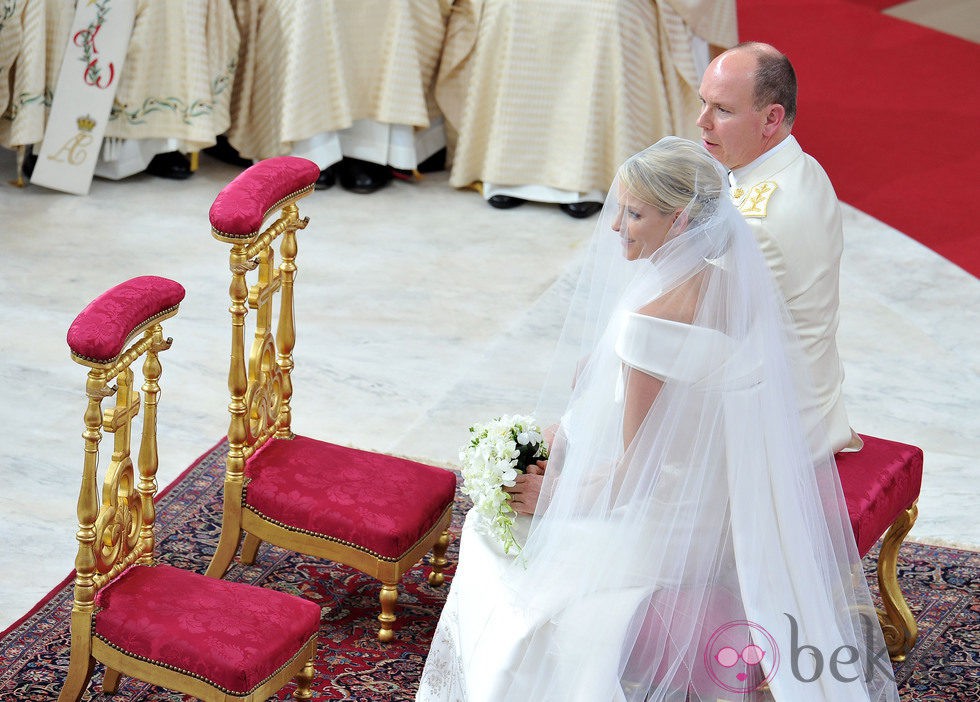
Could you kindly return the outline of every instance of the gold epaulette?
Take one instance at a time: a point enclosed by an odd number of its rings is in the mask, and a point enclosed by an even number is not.
[[[732,192],[733,202],[744,217],[766,217],[769,200],[778,187],[774,181],[763,181],[751,187],[747,194],[742,188],[735,188]]]

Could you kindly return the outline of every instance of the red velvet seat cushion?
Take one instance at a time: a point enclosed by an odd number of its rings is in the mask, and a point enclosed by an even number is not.
[[[101,640],[126,653],[171,669],[177,669],[237,695],[250,693],[283,666],[319,630],[320,608],[316,604],[296,596],[247,584],[230,582],[167,566],[157,565],[132,567],[97,593],[93,632]]]
[[[454,499],[456,478],[451,471],[399,458],[336,445],[297,435],[293,440],[272,439],[246,463],[246,477],[250,479],[245,489],[245,501],[248,508],[286,526],[356,546],[386,560],[398,560],[426,534]]]
[[[863,556],[870,550],[901,512],[909,508],[918,497],[921,486],[923,463],[923,451],[917,447],[884,439],[862,435],[864,446],[859,452],[842,452],[835,456],[843,492],[859,552]]]
[[[129,338],[153,319],[175,309],[184,298],[185,290],[178,282],[155,276],[140,276],[115,286],[92,301],[75,319],[68,330],[67,342],[74,355],[98,363],[108,363],[114,361],[120,354]]]
[[[249,239],[258,234],[266,217],[285,201],[305,191],[311,191],[320,173],[319,167],[311,161],[299,157],[283,156],[263,160],[249,167],[222,189],[213,203],[209,215],[213,231],[221,236],[234,239]]]

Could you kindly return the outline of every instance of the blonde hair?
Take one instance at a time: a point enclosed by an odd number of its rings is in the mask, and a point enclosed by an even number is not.
[[[680,210],[687,211],[692,222],[714,210],[724,190],[724,184],[722,172],[718,164],[704,148],[690,141],[676,137],[665,137],[653,145],[627,159],[620,168],[618,176],[621,184],[632,195],[665,215]]]

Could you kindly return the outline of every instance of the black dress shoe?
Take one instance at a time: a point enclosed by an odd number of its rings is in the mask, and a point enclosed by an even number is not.
[[[26,154],[22,166],[22,173],[26,178],[30,179],[38,159],[37,155],[29,150]]]
[[[493,207],[499,209],[509,209],[517,207],[524,204],[526,200],[519,198],[506,195],[493,195],[486,201]]]
[[[178,151],[173,151],[155,155],[147,167],[146,172],[155,176],[170,179],[183,180],[189,178],[192,174],[189,159]]]
[[[319,176],[315,183],[315,190],[324,190],[333,187],[336,181],[335,165],[331,165],[321,171]]]
[[[252,165],[253,161],[249,159],[242,158],[239,153],[229,142],[225,135],[217,135],[215,145],[204,149],[205,153],[225,163],[242,168],[246,168]]]
[[[573,218],[587,218],[599,212],[602,208],[602,203],[594,202],[580,202],[576,203],[568,203],[560,205],[560,209]]]
[[[338,167],[338,176],[340,184],[346,190],[357,193],[366,194],[374,192],[386,186],[392,179],[390,167],[366,161],[344,157]]]
[[[417,169],[420,173],[427,173],[441,171],[445,170],[447,154],[446,148],[442,148],[422,162],[418,164]]]

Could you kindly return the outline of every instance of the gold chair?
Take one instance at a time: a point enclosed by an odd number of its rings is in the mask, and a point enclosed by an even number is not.
[[[313,191],[320,168],[306,159],[279,156],[250,166],[219,193],[209,213],[213,237],[231,245],[231,363],[228,379],[231,396],[222,532],[207,575],[220,577],[227,569],[245,533],[240,561],[252,564],[261,541],[349,565],[381,581],[379,640],[392,640],[399,580],[431,550],[429,584],[442,585],[456,480],[450,471],[394,457],[348,448],[293,434],[291,427],[293,351],[296,335],[293,305],[298,230],[306,227],[309,218],[300,219],[296,201]],[[250,352],[246,357],[245,334],[247,310],[257,310]],[[273,243],[280,238],[281,263],[276,265]],[[245,275],[254,269],[257,280],[249,286]],[[280,210],[278,217],[263,229],[268,216]]]
[[[58,702],[77,702],[86,688],[97,660],[105,665],[103,692],[113,694],[122,674],[208,701],[265,700],[295,678],[294,699],[309,700],[320,615],[319,606],[299,597],[246,584],[227,582],[154,562],[156,472],[158,464],[156,423],[161,370],[158,354],[172,345],[162,334],[161,321],[175,315],[185,291],[176,281],[145,275],[115,286],[91,303],[76,319],[67,334],[73,360],[89,368],[86,386],[88,401],[84,417],[84,465],[77,510],[79,524],[69,669]],[[131,455],[132,425],[142,406],[131,365],[143,356],[143,413],[137,476]],[[98,489],[99,447],[103,430],[114,434],[113,451],[100,493]],[[102,402],[115,394],[115,405],[103,411]]]

